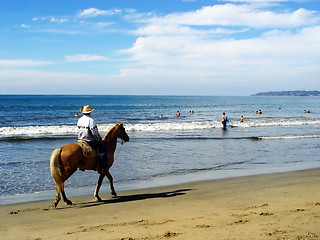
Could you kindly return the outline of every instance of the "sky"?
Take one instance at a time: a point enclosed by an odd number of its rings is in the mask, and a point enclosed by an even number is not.
[[[89,95],[93,94],[112,95],[191,95],[244,96],[263,91],[302,90],[320,90],[320,0],[314,0],[162,0],[0,0],[0,94],[64,94]]]

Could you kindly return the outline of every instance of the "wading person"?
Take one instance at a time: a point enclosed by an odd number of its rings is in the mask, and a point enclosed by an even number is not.
[[[222,121],[223,129],[226,129],[227,119],[224,112],[223,111],[222,117]]]

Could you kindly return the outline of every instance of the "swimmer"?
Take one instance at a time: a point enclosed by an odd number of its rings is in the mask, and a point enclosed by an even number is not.
[[[240,118],[240,122],[243,122],[244,121],[244,117],[242,115]]]
[[[176,115],[178,118],[181,114],[179,110],[178,109]]]

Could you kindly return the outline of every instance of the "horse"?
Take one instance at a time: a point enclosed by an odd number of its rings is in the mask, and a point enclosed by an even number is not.
[[[82,149],[79,144],[75,143],[71,143],[63,146],[54,150],[53,151],[50,158],[50,168],[51,174],[56,186],[56,196],[53,205],[56,208],[62,196],[63,201],[68,205],[72,205],[72,201],[67,198],[64,189],[64,184],[67,179],[78,169],[83,170],[96,170],[97,164],[96,160],[88,160],[84,155]],[[105,167],[99,171],[100,175],[95,189],[94,196],[97,201],[102,201],[99,195],[99,190],[101,186],[103,180],[105,176],[107,176],[110,184],[111,194],[116,197],[117,195],[113,185],[113,178],[109,171],[110,168],[113,164],[114,160],[114,153],[116,149],[117,141],[118,138],[122,139],[122,141],[127,142],[129,141],[129,137],[126,132],[123,123],[118,123],[110,129],[108,133],[103,137],[102,142],[106,146],[108,151],[107,156]]]

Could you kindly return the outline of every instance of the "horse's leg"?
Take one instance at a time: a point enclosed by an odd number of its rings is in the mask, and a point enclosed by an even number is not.
[[[103,180],[105,176],[105,174],[101,173],[99,177],[98,181],[94,194],[94,196],[99,202],[103,200],[99,197],[99,191],[102,184]]]
[[[60,195],[60,188],[57,184],[56,186],[56,196],[53,206],[56,208],[61,198]]]
[[[72,205],[72,201],[69,200],[66,196],[64,189],[64,183],[62,183],[61,186],[61,191],[60,189],[62,197],[62,198],[64,202],[68,205]]]
[[[113,182],[113,178],[109,171],[110,170],[106,170],[106,175],[108,178],[110,185],[111,194],[116,197],[117,197],[117,194],[114,188]]]
[[[68,205],[72,205],[72,203],[66,196],[64,190],[64,183],[58,183],[60,184],[56,184],[56,196],[54,204],[53,204],[55,208],[56,208],[58,204],[61,199],[60,193],[61,193],[63,201]]]

